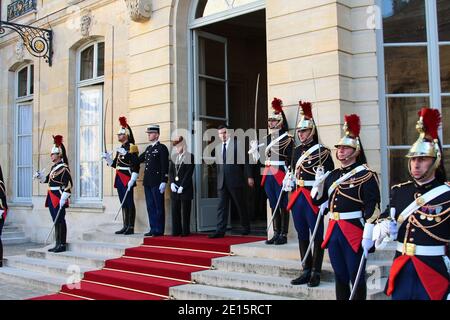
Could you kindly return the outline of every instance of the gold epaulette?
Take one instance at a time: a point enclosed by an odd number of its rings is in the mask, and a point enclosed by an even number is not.
[[[411,184],[412,182],[413,181],[408,181],[403,183],[402,183],[392,186],[391,189],[398,188],[408,184]]]
[[[134,144],[130,144],[130,151],[128,152],[133,153],[139,153],[138,146]]]

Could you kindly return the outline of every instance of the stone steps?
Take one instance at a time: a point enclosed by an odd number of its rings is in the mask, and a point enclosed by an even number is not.
[[[129,247],[138,246],[143,244],[144,233],[136,233],[132,235],[115,235],[114,232],[109,233],[103,232],[89,232],[82,235],[82,240],[92,242],[97,242],[115,244],[119,244],[126,245]]]
[[[22,230],[22,229],[16,226],[10,225],[4,227],[2,231],[2,242],[4,245],[8,245],[23,244],[29,242],[30,240],[25,234]]]
[[[62,284],[66,283],[67,277],[64,277],[46,274],[47,273],[25,270],[12,267],[6,266],[1,268],[0,269],[0,279],[2,279],[25,285],[29,287],[42,290],[43,294],[47,294],[49,292],[58,292],[60,289]]]
[[[259,293],[232,289],[215,287],[197,284],[190,284],[170,288],[170,294],[171,298],[179,300],[297,300],[293,298]]]

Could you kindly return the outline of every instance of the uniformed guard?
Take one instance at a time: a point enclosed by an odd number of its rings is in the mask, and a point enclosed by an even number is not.
[[[274,234],[272,238],[266,241],[266,244],[272,244],[281,245],[287,243],[287,236],[289,224],[289,212],[287,211],[288,197],[286,194],[281,195],[281,199],[277,212],[274,212],[281,192],[285,175],[290,165],[294,142],[293,137],[288,134],[288,123],[283,110],[282,100],[275,98],[272,102],[272,112],[269,113],[268,120],[269,135],[266,137],[265,146],[265,167],[262,176],[261,184],[264,188],[272,210],[272,215],[275,215],[274,220]],[[248,153],[251,154],[255,161],[259,161],[258,141],[251,141],[251,148]]]
[[[122,145],[116,150],[116,154],[113,161],[111,153],[104,153],[103,156],[109,166],[116,169],[116,173],[114,186],[117,190],[122,207],[123,227],[124,228],[114,233],[127,235],[134,234],[134,229],[136,213],[136,209],[134,201],[134,189],[139,173],[139,161],[138,157],[139,153],[138,148],[135,144],[135,140],[131,129],[127,122],[126,118],[122,116],[119,118],[120,128],[117,134],[118,140]]]
[[[397,239],[397,247],[387,286],[387,294],[395,300],[441,300],[449,298],[449,280],[450,264],[448,247],[450,242],[450,186],[447,181],[442,150],[438,136],[438,130],[441,120],[440,112],[436,109],[424,108],[419,111],[419,120],[416,127],[420,134],[419,138],[412,146],[406,156],[408,160],[408,169],[411,180],[392,187],[389,206],[387,212],[391,221],[385,220],[378,225],[380,232],[373,232],[378,244],[389,233],[392,240]]]
[[[295,148],[293,163],[295,164],[294,183],[295,187],[291,195],[287,209],[292,211],[293,221],[298,235],[300,256],[302,261],[305,260],[302,274],[297,278],[291,281],[291,284],[296,285],[306,284],[310,287],[315,287],[319,285],[324,251],[321,247],[323,239],[323,214],[319,215],[319,208],[312,203],[311,194],[311,190],[315,181],[316,172],[326,172],[334,170],[334,164],[331,155],[331,151],[319,143],[319,139],[316,125],[312,113],[312,106],[310,102],[304,102],[300,101],[300,113],[301,117],[296,128],[297,134],[301,144]],[[317,231],[314,239],[311,239],[314,243],[313,255],[310,251],[305,261],[306,253],[310,244],[310,231],[312,235],[316,225],[317,219],[320,219]],[[286,186],[285,191],[291,191],[292,187],[292,183],[285,183]]]
[[[7,214],[8,209],[6,195],[6,189],[1,166],[0,164],[0,267],[4,266],[3,265],[3,247],[1,237],[3,228]]]
[[[145,163],[143,186],[144,185],[148,216],[149,220],[150,230],[145,236],[160,236],[164,235],[165,223],[165,216],[164,193],[168,181],[169,155],[168,149],[165,145],[160,143],[159,139],[160,133],[160,129],[159,125],[150,125],[146,130],[150,144],[145,151],[139,157],[139,163]]]
[[[374,249],[374,242],[372,238],[373,224],[379,215],[377,208],[380,200],[379,184],[377,174],[368,167],[362,144],[359,136],[360,130],[360,118],[354,114],[345,117],[344,131],[345,135],[335,146],[337,150],[336,157],[341,163],[341,167],[322,175],[316,175],[316,181],[313,188],[317,188],[317,193],[313,193],[313,203],[318,206],[327,201],[330,215],[328,227],[322,247],[327,247],[331,263],[335,274],[336,296],[337,300],[348,300],[351,294],[349,282],[354,285],[363,253],[367,258],[367,253]],[[355,289],[354,300],[365,300],[367,292],[364,271]]]
[[[65,219],[66,210],[69,206],[69,199],[71,195],[71,189],[73,185],[65,147],[63,143],[63,138],[61,135],[53,136],[54,140],[54,145],[51,150],[51,158],[53,165],[49,174],[45,176],[42,171],[37,171],[34,177],[38,179],[42,183],[48,183],[48,191],[46,199],[45,206],[48,207],[55,227],[55,234],[56,242],[55,247],[48,250],[48,251],[57,253],[66,251],[66,247],[67,227]]]

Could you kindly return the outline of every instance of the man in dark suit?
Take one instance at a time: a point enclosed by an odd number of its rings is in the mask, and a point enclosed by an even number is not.
[[[187,147],[185,139],[181,136],[175,138],[172,142],[173,145],[176,150],[176,154],[173,155],[172,160],[170,164],[169,173],[171,183],[172,229],[172,236],[188,236],[190,233],[190,222],[191,208],[194,190],[192,177],[194,172],[194,156],[187,151]]]
[[[160,129],[159,125],[150,125],[147,129],[148,137],[150,144],[145,151],[139,157],[139,163],[145,163],[144,177],[143,182],[147,206],[147,211],[149,219],[150,231],[144,235],[147,236],[161,236],[164,234],[165,224],[165,217],[164,194],[168,179],[169,159],[169,154],[168,149],[165,145],[160,143],[159,139],[160,133]]]
[[[221,238],[225,235],[229,212],[229,201],[233,201],[239,213],[243,230],[242,235],[248,235],[250,232],[250,223],[248,213],[243,196],[244,194],[245,176],[247,176],[247,182],[250,187],[254,187],[254,180],[252,177],[251,169],[248,163],[247,154],[236,138],[231,137],[226,126],[222,125],[218,127],[218,134],[222,142],[215,150],[217,169],[217,182],[218,194],[220,199],[217,214],[218,220],[216,232],[209,237],[212,238]],[[238,161],[241,154],[243,155],[243,161]]]

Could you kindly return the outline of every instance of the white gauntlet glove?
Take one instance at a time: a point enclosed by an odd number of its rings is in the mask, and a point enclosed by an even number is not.
[[[373,231],[372,240],[376,241],[375,242],[375,246],[377,249],[381,249],[385,246],[386,242],[384,240],[389,234],[390,225],[391,221],[387,220],[383,220],[375,224]]]
[[[256,162],[260,159],[259,148],[260,147],[264,145],[265,144],[262,144],[258,145],[258,141],[257,140],[253,140],[251,141],[250,142],[250,149],[248,152],[252,157],[254,161],[255,162]]]
[[[362,245],[362,247],[367,258],[367,255],[369,251],[374,245],[374,241],[372,240],[373,236],[374,224],[369,223],[365,223],[363,234]]]
[[[178,189],[177,193],[180,194],[182,194],[183,190],[183,188],[181,185]]]
[[[315,179],[312,190],[311,191],[311,196],[314,200],[314,198],[319,199],[322,197],[323,193],[325,179],[327,178],[330,173],[330,170],[326,173],[324,173],[324,169],[323,167],[319,167],[316,172]]]
[[[70,197],[70,193],[64,192],[63,193],[61,196],[60,201],[60,208],[61,208],[65,205],[67,201]]]
[[[160,193],[163,194],[165,190],[166,186],[166,182],[165,184],[164,182],[160,184],[159,189]]]
[[[295,184],[295,177],[294,179],[293,174],[291,171],[287,171],[285,176],[283,180],[282,187],[283,191],[288,192],[292,191],[293,188]]]
[[[110,152],[105,152],[101,154],[101,158],[105,160],[108,166],[111,166],[113,162],[112,155],[112,153]]]
[[[178,187],[175,183],[171,183],[171,190],[173,193],[177,193],[177,189]]]
[[[46,176],[44,175],[45,169],[41,171],[37,170],[35,174],[34,173],[33,179],[39,179],[37,180],[41,183],[45,183]]]
[[[130,182],[129,180],[127,187],[128,185],[128,190],[130,190],[134,185],[138,178],[138,173],[134,172],[131,175],[131,177]]]

